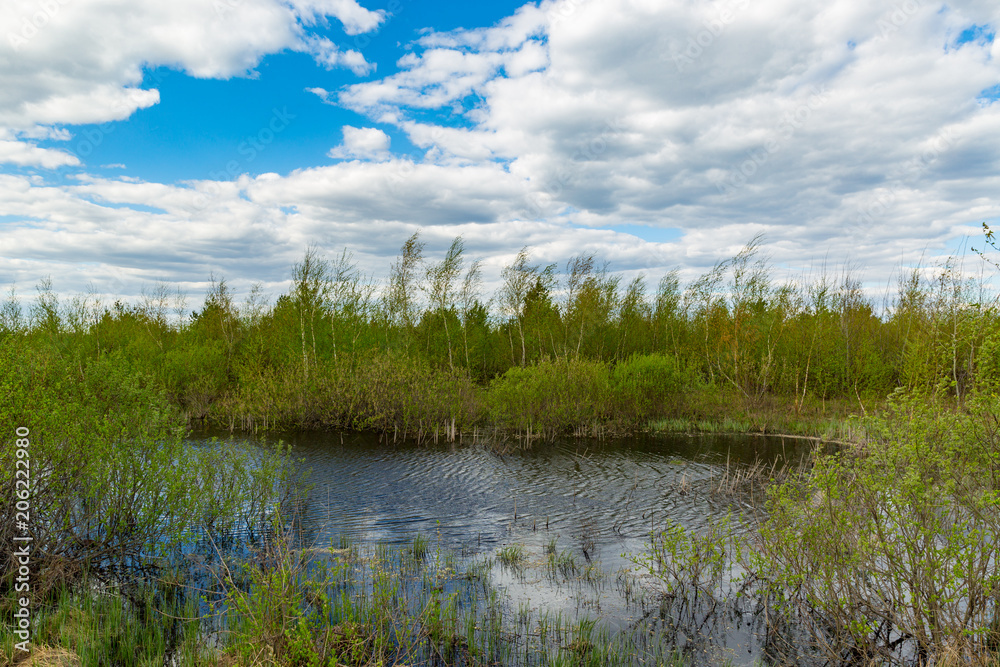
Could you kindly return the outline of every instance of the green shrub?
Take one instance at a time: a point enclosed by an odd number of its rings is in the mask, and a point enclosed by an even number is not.
[[[31,481],[29,530],[32,536],[32,563],[42,574],[33,581],[33,594],[42,599],[45,591],[75,580],[86,571],[94,578],[124,582],[150,572],[200,525],[228,531],[238,521],[256,521],[247,511],[260,511],[272,501],[284,478],[277,452],[250,460],[247,455],[213,448],[193,448],[184,441],[185,422],[152,380],[134,368],[122,352],[117,351],[92,360],[85,369],[62,365],[57,359],[44,368],[15,340],[0,341],[0,370],[7,407],[0,411],[0,430],[12,445],[16,428],[28,429]],[[14,503],[6,503],[0,510],[0,564],[5,577],[0,583],[0,592],[11,585],[13,537],[17,520]],[[10,498],[16,498],[17,483],[14,446],[0,447],[0,490]]]
[[[607,418],[609,400],[611,396],[610,371],[605,363],[575,358],[559,358],[553,361],[543,361],[534,366],[513,368],[489,384],[487,399],[491,421],[503,428],[518,431],[537,433],[546,437],[590,426]]]
[[[614,366],[611,372],[612,393],[615,413],[632,421],[644,421],[664,415],[666,407],[673,396],[698,384],[697,375],[682,369],[676,357],[659,354],[634,354],[624,361]]]
[[[996,549],[1000,534],[1000,436],[997,429],[1000,403],[994,396],[974,402],[967,413],[932,410],[924,397],[900,395],[893,397],[887,415],[867,418],[862,425],[868,436],[860,446],[818,457],[806,478],[774,487],[757,543],[750,554],[749,568],[766,585],[762,595],[785,602],[785,612],[808,609],[808,625],[817,646],[830,658],[842,659],[845,650],[868,660],[888,653],[891,639],[901,638],[922,656],[960,655],[962,661],[994,654],[1000,641],[1000,564]]]
[[[253,424],[302,428],[340,428],[367,429],[422,438],[437,434],[450,435],[477,422],[481,411],[481,393],[464,369],[451,370],[434,367],[421,358],[397,352],[371,351],[337,361],[331,360],[316,366],[306,378],[287,369],[243,374],[237,394],[215,405],[215,414],[222,419],[235,416]]]

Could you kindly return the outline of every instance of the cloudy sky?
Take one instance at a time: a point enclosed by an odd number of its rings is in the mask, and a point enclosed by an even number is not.
[[[873,281],[886,281],[898,267],[978,244],[982,222],[1000,219],[1000,12],[997,0],[858,2],[854,0],[549,0],[536,3],[378,0],[6,0],[0,3],[0,287],[31,293],[38,280],[50,275],[57,291],[133,295],[161,280],[198,295],[213,272],[241,290],[256,280],[276,295],[309,243],[331,256],[348,247],[364,272],[383,277],[404,239],[419,229],[431,258],[441,255],[455,235],[463,235],[470,256],[482,258],[489,279],[526,244],[535,262],[564,264],[573,255],[592,252],[626,275],[643,272],[653,280],[674,267],[690,279],[762,232],[770,259],[781,271],[847,263]]]

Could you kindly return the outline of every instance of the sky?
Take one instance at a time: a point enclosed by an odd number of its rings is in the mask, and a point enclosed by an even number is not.
[[[6,0],[0,4],[0,287],[27,295],[46,277],[61,295],[85,292],[127,298],[164,282],[196,297],[221,276],[240,294],[257,281],[272,298],[286,290],[292,266],[310,246],[333,258],[347,248],[364,274],[382,280],[405,239],[419,231],[429,261],[441,258],[454,237],[462,235],[468,259],[482,258],[488,288],[521,248],[528,246],[534,264],[563,266],[574,256],[592,253],[626,278],[642,273],[652,282],[675,268],[686,282],[734,254],[758,233],[777,276],[814,275],[818,267],[852,267],[871,284],[889,284],[902,266],[939,264],[946,255],[982,246],[982,222],[1000,227],[1000,6],[995,0],[957,2],[822,0],[546,0],[534,3],[384,0]]]

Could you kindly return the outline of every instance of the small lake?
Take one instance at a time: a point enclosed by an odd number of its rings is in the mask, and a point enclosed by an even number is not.
[[[625,555],[646,552],[651,529],[662,529],[666,519],[696,530],[707,526],[710,520],[732,513],[738,523],[742,508],[738,498],[711,491],[728,468],[794,460],[812,448],[809,440],[761,436],[681,435],[644,436],[618,440],[565,440],[503,453],[483,444],[434,444],[394,443],[369,433],[309,432],[266,436],[289,444],[298,471],[307,471],[311,488],[299,507],[305,541],[312,546],[331,546],[345,537],[355,543],[411,544],[416,535],[427,537],[431,550],[446,550],[466,560],[493,555],[507,545],[521,545],[528,561],[542,562],[545,549],[572,555],[581,565],[593,565],[601,573],[588,585],[569,585],[554,578],[510,571],[498,565],[493,568],[493,579],[505,592],[513,608],[591,616],[616,627],[625,627],[636,615],[618,575],[634,565]],[[735,665],[750,662],[759,652],[747,632],[729,629],[711,640]],[[215,435],[234,444],[254,446],[265,440],[225,435]]]

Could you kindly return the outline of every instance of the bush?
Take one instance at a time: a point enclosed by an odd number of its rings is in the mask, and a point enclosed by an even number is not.
[[[635,353],[625,361],[618,364],[612,369],[611,380],[615,413],[632,421],[647,420],[663,416],[671,397],[698,384],[696,374],[684,371],[675,357],[658,354],[641,355]]]
[[[502,428],[519,431],[537,433],[545,437],[549,437],[576,429],[586,428],[606,420],[609,415],[608,407],[611,396],[610,371],[605,363],[576,358],[559,358],[553,361],[543,361],[534,366],[512,368],[489,384],[487,399],[491,420]]]
[[[453,435],[460,429],[471,426],[480,416],[481,394],[465,369],[448,370],[434,367],[420,357],[410,357],[400,353],[372,351],[338,361],[330,360],[314,367],[307,378],[288,369],[245,374],[241,379],[239,393],[216,405],[215,412],[222,418],[239,416],[244,423],[302,428],[338,428],[367,429],[422,438],[441,432]]]
[[[15,338],[0,342],[0,376],[7,402],[0,412],[0,430],[11,443],[16,427],[30,430],[30,511],[29,528],[32,539],[32,594],[39,597],[61,584],[75,582],[85,571],[97,579],[126,583],[149,573],[200,525],[228,531],[239,520],[255,521],[246,513],[267,507],[283,480],[277,454],[251,461],[244,455],[207,448],[196,449],[185,443],[183,421],[151,379],[136,371],[122,353],[116,352],[92,360],[86,368],[65,367],[55,362],[41,369]],[[16,522],[15,505],[7,502],[0,510],[0,562],[6,579],[0,580],[0,593],[12,586]],[[14,446],[0,448],[0,488],[7,498],[16,498],[17,483]]]
[[[959,655],[962,661],[995,654],[1000,643],[1000,562],[996,551],[1000,533],[1000,401],[993,397],[974,403],[968,413],[934,412],[921,397],[896,395],[885,416],[867,418],[862,424],[868,436],[860,446],[818,457],[811,472],[804,479],[774,487],[749,566],[766,585],[764,594],[785,602],[785,611],[806,610],[805,620],[816,643],[829,659],[839,662],[846,657],[902,661],[891,649],[902,643],[921,656]]]

